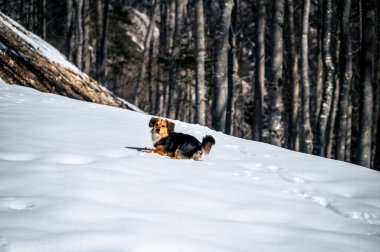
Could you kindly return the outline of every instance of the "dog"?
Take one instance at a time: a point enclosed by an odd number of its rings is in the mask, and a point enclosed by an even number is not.
[[[203,153],[208,155],[210,151],[215,142],[214,138],[210,135],[206,135],[201,142],[199,141],[193,136],[186,134],[174,132],[175,123],[174,123],[162,118],[152,117],[149,123],[149,127],[151,128],[151,135],[152,139],[155,149],[147,149],[142,152],[153,152],[164,156],[168,156],[177,159],[188,159],[201,160]]]

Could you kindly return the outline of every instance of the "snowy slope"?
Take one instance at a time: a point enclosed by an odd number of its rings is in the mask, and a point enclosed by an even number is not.
[[[268,145],[227,136],[204,127],[177,122],[176,131],[194,134],[199,140],[206,134],[213,135],[217,143],[211,154],[199,162],[188,160],[174,160],[153,154],[142,154],[129,147],[152,147],[147,125],[150,116],[125,110],[74,100],[51,94],[45,94],[24,87],[7,85],[0,81],[0,252],[122,252],[152,252],[299,251],[380,251],[380,174],[362,167],[294,152]]]

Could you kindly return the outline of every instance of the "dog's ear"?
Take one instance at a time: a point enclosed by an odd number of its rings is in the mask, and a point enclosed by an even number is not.
[[[158,118],[153,117],[150,119],[149,126],[149,127],[153,127],[155,123],[160,119]]]
[[[174,123],[167,120],[167,127],[169,132],[174,131],[175,124]]]

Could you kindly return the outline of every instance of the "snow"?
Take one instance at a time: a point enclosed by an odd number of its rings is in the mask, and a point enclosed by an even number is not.
[[[290,151],[269,145],[228,136],[201,126],[176,121],[176,131],[192,134],[200,139],[208,133],[216,139],[216,143],[209,156],[204,156],[203,161],[175,160],[149,153],[139,153],[134,147],[152,147],[148,124],[150,116],[130,111],[71,99],[15,85],[8,85],[0,80],[0,252],[7,252],[85,252],[125,252],[168,252],[189,251],[193,252],[282,251],[380,251],[380,174],[363,167]]]

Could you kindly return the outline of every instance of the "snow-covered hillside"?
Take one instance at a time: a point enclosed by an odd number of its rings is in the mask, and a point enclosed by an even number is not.
[[[152,147],[148,126],[149,116],[135,112],[74,100],[51,94],[46,94],[27,88],[0,82],[0,252],[7,252],[127,252],[168,252],[303,251],[380,251],[380,173],[358,166],[294,152],[268,145],[227,136],[204,127],[177,122],[176,131],[189,133],[200,139],[206,134],[212,134],[216,140],[216,146],[203,161],[175,160],[153,154],[142,154],[130,147]]]

